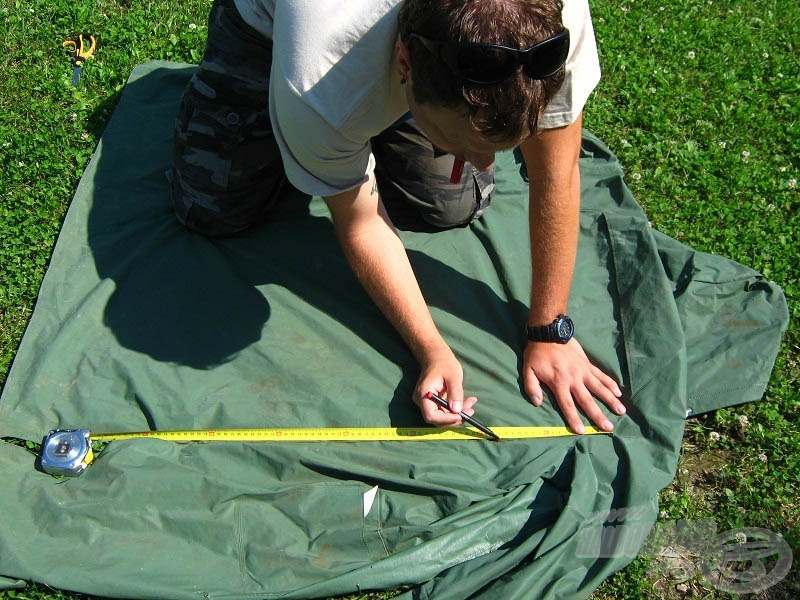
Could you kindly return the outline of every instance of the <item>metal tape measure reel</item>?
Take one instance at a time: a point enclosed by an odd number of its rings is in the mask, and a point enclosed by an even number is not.
[[[90,431],[86,429],[68,429],[66,430],[53,430],[45,438],[43,442],[40,460],[40,466],[43,471],[51,475],[70,476],[80,475],[92,461],[94,457],[90,440]]]

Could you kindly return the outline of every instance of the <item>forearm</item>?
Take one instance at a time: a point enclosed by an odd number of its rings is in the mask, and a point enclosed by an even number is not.
[[[369,182],[349,195],[341,195],[328,201],[334,220],[334,227],[344,253],[354,273],[370,297],[403,339],[419,363],[423,365],[431,360],[432,355],[449,349],[436,328],[401,241],[377,198],[369,197],[378,193]]]
[[[541,194],[548,198],[547,202],[531,201],[530,228],[532,283],[530,302],[529,325],[542,325],[552,322],[557,315],[567,313],[568,298],[574,270],[578,238],[579,193],[577,184],[571,183],[567,189],[551,190],[532,189],[531,194]],[[579,179],[577,174],[572,181]]]
[[[447,348],[433,321],[401,242],[395,233],[389,237],[385,232],[366,229],[355,235],[344,235],[341,239],[342,248],[355,274],[373,301],[401,336],[420,364],[425,364],[433,353]]]
[[[530,182],[529,206],[532,282],[528,322],[532,325],[542,325],[552,322],[555,317],[566,312],[577,252],[580,202],[580,179],[577,161],[580,144],[580,118],[576,123],[561,130],[542,132],[537,140],[528,147],[525,153]]]

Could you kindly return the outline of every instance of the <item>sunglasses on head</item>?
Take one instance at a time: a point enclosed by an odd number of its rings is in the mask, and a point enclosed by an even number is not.
[[[533,79],[544,79],[557,73],[565,64],[569,50],[570,39],[568,29],[562,31],[544,40],[525,50],[519,50],[500,45],[436,40],[414,33],[409,34],[408,41],[417,40],[446,67],[464,81],[479,86],[485,86],[499,84],[511,77],[520,65],[524,72]]]

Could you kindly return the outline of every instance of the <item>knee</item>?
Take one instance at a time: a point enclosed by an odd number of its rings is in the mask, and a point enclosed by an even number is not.
[[[449,173],[428,173],[423,170],[411,174],[387,172],[379,162],[376,168],[376,175],[382,200],[395,224],[402,227],[420,224],[438,229],[443,229],[467,225],[482,216],[490,205],[494,189],[494,171],[480,172],[472,169],[471,165],[466,165],[466,172],[459,183],[453,185],[449,180]]]
[[[179,170],[173,167],[167,174],[169,180],[173,209],[177,220],[189,229],[210,238],[230,237],[266,220],[274,211],[287,187],[285,178],[282,174],[271,181],[265,180],[262,185],[244,190],[225,190],[213,189],[210,193],[194,187],[191,182],[182,176]]]
[[[189,230],[210,238],[219,238],[233,236],[244,228],[233,226],[222,219],[219,210],[214,210],[213,198],[204,198],[202,194],[193,189],[180,175],[176,169],[172,168],[166,173],[169,181],[173,209],[176,219]]]
[[[443,189],[434,189],[430,191],[437,197],[432,203],[421,210],[421,216],[428,223],[438,228],[447,228],[467,225],[481,217],[490,206],[494,190],[494,177],[492,171],[481,172],[470,169],[471,173],[463,179],[461,185],[449,186]]]

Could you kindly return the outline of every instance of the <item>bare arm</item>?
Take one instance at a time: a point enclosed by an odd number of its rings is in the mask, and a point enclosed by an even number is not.
[[[463,372],[460,364],[436,327],[418,284],[404,248],[380,200],[373,175],[368,182],[357,188],[326,198],[337,237],[351,267],[368,294],[405,341],[421,367],[421,373],[412,399],[419,407],[426,422],[438,425],[453,425],[462,422],[458,415],[443,410],[424,395],[429,391],[446,392],[451,408],[456,412],[463,409],[465,413],[471,414],[475,398],[463,399]]]
[[[580,196],[580,177],[578,167],[582,121],[580,117],[572,124],[562,128],[540,131],[521,145],[530,181],[529,205],[530,209],[531,260],[533,280],[528,324],[536,326],[550,323],[560,314],[566,314],[578,243]],[[592,398],[593,394],[618,414],[624,414],[625,408],[618,399],[621,394],[616,382],[590,363],[578,341],[574,338],[566,344],[529,341],[524,354],[522,372],[525,391],[537,407],[543,402],[542,382],[550,388],[570,428],[577,433],[584,432],[578,407],[597,425],[606,431],[613,428]]]

